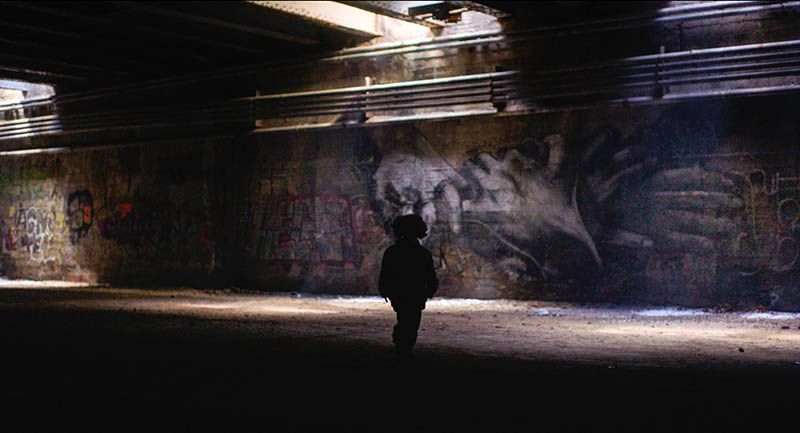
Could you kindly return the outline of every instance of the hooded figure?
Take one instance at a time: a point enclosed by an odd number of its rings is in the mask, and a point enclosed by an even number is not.
[[[391,304],[397,315],[397,323],[394,328],[393,340],[400,358],[410,358],[420,324],[422,310],[424,310],[427,299],[432,298],[438,288],[438,280],[435,273],[431,252],[420,245],[418,240],[427,236],[428,229],[421,216],[412,214],[398,217],[393,222],[393,230],[397,241],[386,250],[383,257],[379,282],[379,291],[382,297],[391,299]]]

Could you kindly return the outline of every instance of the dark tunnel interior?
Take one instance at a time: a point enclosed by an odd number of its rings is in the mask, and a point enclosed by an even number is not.
[[[2,431],[583,431],[716,431],[742,428],[751,421],[763,432],[791,419],[800,355],[800,2],[766,1],[575,2],[306,1],[0,1],[0,368],[4,371]],[[397,229],[413,218],[414,229]]]

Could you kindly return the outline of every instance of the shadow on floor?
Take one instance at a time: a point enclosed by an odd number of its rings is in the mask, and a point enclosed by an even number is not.
[[[435,431],[439,432],[476,431],[693,431],[739,427],[748,419],[764,425],[794,413],[796,399],[781,391],[798,392],[800,369],[715,368],[711,366],[692,369],[614,368],[604,365],[559,364],[473,356],[467,353],[419,351],[412,365],[399,365],[389,347],[237,333],[235,323],[218,326],[183,317],[149,316],[129,313],[13,309],[0,313],[4,410],[4,431],[168,431],[173,432],[218,431],[310,432],[315,431]]]

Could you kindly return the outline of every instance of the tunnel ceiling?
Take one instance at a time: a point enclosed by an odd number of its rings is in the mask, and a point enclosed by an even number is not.
[[[332,127],[419,119],[596,106],[795,92],[800,74],[800,2],[494,2],[271,2],[11,2],[0,2],[0,88],[7,89],[0,101],[0,151],[219,134],[231,135],[306,127]],[[371,28],[346,23],[363,12]],[[320,3],[336,8],[356,7],[349,14],[319,9]],[[8,99],[21,91],[27,95],[21,102]]]
[[[64,90],[78,90],[164,77],[173,77],[228,67],[274,62],[358,45],[379,35],[332,25],[316,18],[313,11],[304,11],[291,4],[312,2],[229,1],[141,2],[119,1],[89,2],[44,2],[5,1],[0,4],[0,78],[55,85]],[[443,10],[476,10],[507,19],[516,17],[517,24],[526,27],[554,26],[584,20],[631,14],[656,8],[664,2],[642,2],[638,5],[624,5],[614,2],[592,6],[586,2],[392,2],[352,1],[342,3],[383,15],[395,17],[440,30],[444,21],[421,18],[410,13],[413,7]],[[438,3],[432,8],[427,3]]]
[[[249,2],[12,2],[0,2],[0,78],[49,83],[73,89],[159,77],[180,75],[201,70],[261,62],[349,46],[368,40],[372,35],[326,24],[319,20]]]

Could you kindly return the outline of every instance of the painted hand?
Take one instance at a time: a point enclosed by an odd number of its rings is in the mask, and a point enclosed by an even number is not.
[[[557,276],[567,271],[559,257],[564,249],[563,239],[567,238],[587,251],[598,267],[603,265],[595,244],[582,219],[576,203],[575,192],[576,183],[567,162],[565,141],[561,135],[551,135],[541,140],[527,139],[517,147],[507,150],[497,157],[483,153],[465,164],[459,172],[470,185],[469,191],[464,193],[462,223],[477,225],[506,247],[537,265],[543,277]]]
[[[602,251],[604,245],[609,245],[656,252],[706,254],[723,248],[727,250],[733,247],[731,242],[739,231],[736,221],[742,213],[744,205],[731,178],[721,173],[697,167],[663,169],[655,173],[656,159],[648,153],[648,142],[620,145],[613,132],[606,130],[596,135],[583,154],[578,194],[581,211],[593,236],[597,239]]]
[[[688,168],[667,169],[657,173],[647,181],[639,195],[639,201],[646,206],[640,214],[633,206],[630,213],[638,213],[640,217],[627,219],[627,223],[632,229],[645,232],[653,239],[653,247],[658,251],[674,253],[708,254],[720,249],[729,251],[736,234],[741,230],[736,226],[737,214],[741,214],[744,207],[743,201],[737,196],[734,182],[728,177],[721,173],[705,170],[696,166]]]
[[[458,181],[460,177],[452,167],[425,143],[418,143],[411,149],[406,149],[386,155],[373,177],[376,185],[375,198],[380,207],[384,220],[389,223],[397,216],[413,213],[419,214],[431,230],[437,224],[448,226],[457,233],[460,227],[460,200],[453,183]]]

